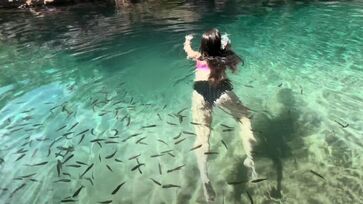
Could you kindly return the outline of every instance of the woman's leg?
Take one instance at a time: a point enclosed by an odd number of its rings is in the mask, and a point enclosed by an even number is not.
[[[243,147],[247,157],[244,161],[244,165],[252,170],[252,177],[253,179],[257,178],[257,174],[255,170],[253,158],[252,153],[253,144],[256,140],[253,134],[250,119],[249,120],[250,113],[248,108],[244,106],[237,96],[232,91],[228,91],[222,95],[216,100],[215,104],[219,106],[223,109],[227,109],[234,118],[239,121],[240,125],[240,136],[242,140]]]
[[[210,182],[207,171],[207,154],[204,153],[209,151],[209,140],[211,132],[210,128],[212,120],[212,108],[204,99],[202,95],[195,91],[193,91],[192,100],[192,108],[193,122],[197,123],[202,125],[194,125],[196,134],[196,140],[194,144],[194,148],[199,145],[203,145],[201,147],[194,150],[196,154],[198,166],[200,172],[201,178],[203,185],[203,189],[205,197],[207,201],[213,201],[215,198],[215,193]]]

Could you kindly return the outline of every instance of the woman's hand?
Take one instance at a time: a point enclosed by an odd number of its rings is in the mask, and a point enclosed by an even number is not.
[[[191,41],[193,39],[193,35],[191,34],[189,34],[185,36],[185,41]]]

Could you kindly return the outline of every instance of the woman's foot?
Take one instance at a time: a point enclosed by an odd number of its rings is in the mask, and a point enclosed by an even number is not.
[[[208,203],[215,201],[216,194],[212,186],[210,180],[208,183],[204,183],[203,187],[204,191],[205,197]]]

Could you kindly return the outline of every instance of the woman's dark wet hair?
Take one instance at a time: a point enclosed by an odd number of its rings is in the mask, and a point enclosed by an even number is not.
[[[230,45],[227,45],[224,49],[222,48],[221,35],[218,29],[214,28],[206,32],[202,35],[200,50],[201,56],[199,60],[206,60],[211,71],[209,78],[210,83],[216,85],[222,80],[222,75],[228,67],[233,72],[237,70],[237,64],[242,63],[243,65],[243,60],[230,49]]]

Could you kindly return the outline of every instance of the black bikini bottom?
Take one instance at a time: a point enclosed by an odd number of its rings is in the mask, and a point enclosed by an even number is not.
[[[233,89],[232,85],[228,79],[226,79],[221,81],[216,85],[212,85],[208,82],[210,81],[195,81],[194,84],[194,90],[198,92],[199,94],[203,96],[204,100],[208,102],[211,105],[213,105],[216,100],[224,93],[227,91],[231,91]]]

